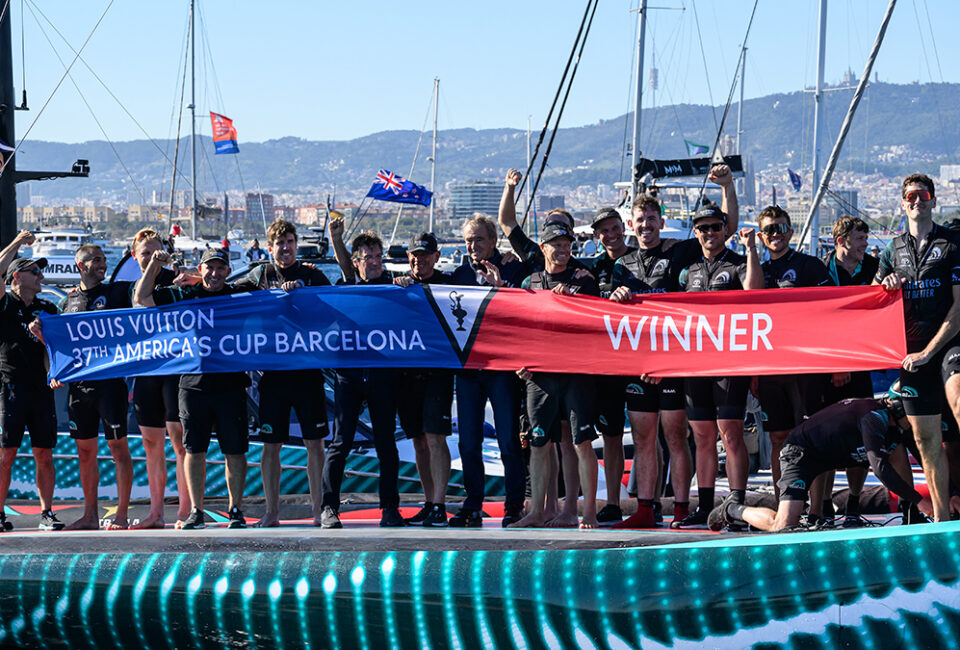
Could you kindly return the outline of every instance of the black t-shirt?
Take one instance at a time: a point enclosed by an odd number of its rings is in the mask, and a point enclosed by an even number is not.
[[[184,374],[180,376],[179,388],[183,390],[189,390],[215,392],[224,392],[232,390],[238,387],[245,388],[251,384],[248,375],[243,372],[226,373]],[[167,305],[186,300],[207,298],[247,292],[248,289],[227,284],[219,291],[212,293],[199,284],[182,287],[172,286],[154,288],[153,299],[157,306]]]
[[[859,286],[871,284],[879,269],[879,259],[866,253],[852,275],[841,265],[837,263],[835,250],[820,258],[827,270],[834,286]]]
[[[279,288],[287,281],[302,281],[305,286],[331,286],[330,281],[322,271],[314,266],[296,261],[290,268],[282,268],[273,263],[260,265],[253,268],[245,278],[235,283],[236,287],[255,289],[272,289]]]
[[[54,304],[41,298],[34,298],[30,305],[25,305],[18,295],[8,290],[0,300],[0,378],[4,383],[28,385],[34,387],[47,385],[45,363],[45,346],[29,332],[28,325],[42,313],[57,314],[58,310]]]
[[[830,277],[823,263],[816,257],[790,249],[786,254],[777,259],[772,259],[762,263],[765,284],[765,288],[787,288],[828,286],[832,284]]]
[[[85,290],[79,287],[70,290],[66,296],[60,301],[59,308],[62,313],[73,313],[105,309],[118,309],[131,307],[132,282],[121,281],[109,283],[101,283],[90,289]]]
[[[623,267],[626,286],[636,293],[655,293],[674,292],[679,290],[678,278],[680,270],[702,256],[702,250],[697,239],[687,239],[676,242],[666,251],[662,242],[653,248],[646,249],[640,248],[631,252],[617,260],[617,265]]]
[[[725,248],[721,255],[711,261],[702,256],[680,270],[678,282],[681,291],[692,292],[732,290],[743,289],[746,280],[747,264],[747,257]]]
[[[529,265],[532,270],[539,271],[544,268],[544,261],[543,254],[539,246],[524,233],[521,227],[518,225],[511,230],[508,240],[513,250],[521,260]]]
[[[624,267],[617,264],[618,260],[612,259],[606,250],[602,251],[593,257],[583,260],[583,266],[595,276],[602,296],[608,297],[616,287],[625,285],[627,281],[626,273]],[[628,254],[635,252],[635,248],[628,248]]]
[[[600,296],[600,289],[596,281],[593,277],[586,275],[582,277],[574,277],[578,269],[568,267],[564,271],[557,273],[549,273],[544,270],[532,274],[522,282],[522,288],[545,290],[551,290],[560,284],[567,285],[573,293],[594,296]]]
[[[389,285],[393,284],[393,279],[391,273],[385,270],[377,278],[369,280],[360,279],[359,274],[355,275],[353,280],[349,281],[341,277],[337,282],[337,285],[356,285],[360,286],[369,285]]]
[[[820,411],[802,423],[788,435],[785,444],[794,444],[804,448],[804,460],[824,470],[844,468],[850,466],[870,466],[883,484],[902,498],[916,502],[921,498],[889,463],[889,455],[903,440],[903,434],[895,425],[891,425],[883,400],[865,398],[843,400]]]
[[[920,249],[915,238],[907,232],[902,234],[891,241],[880,256],[879,266],[875,279],[879,282],[893,272],[904,279],[902,290],[908,350],[915,351],[926,345],[939,329],[953,303],[953,286],[960,285],[960,233],[935,225]]]

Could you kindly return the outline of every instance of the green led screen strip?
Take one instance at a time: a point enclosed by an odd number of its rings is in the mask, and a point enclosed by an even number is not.
[[[686,644],[813,648],[954,647],[960,636],[960,598],[957,544],[960,522],[935,525],[749,537],[667,546],[574,551],[114,553],[0,555],[0,646],[183,648],[240,645],[252,647],[419,647],[587,647],[610,648]]]

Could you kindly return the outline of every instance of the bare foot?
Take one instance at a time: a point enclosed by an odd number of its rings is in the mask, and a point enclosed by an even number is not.
[[[579,518],[574,514],[561,513],[561,514],[546,523],[545,527],[550,528],[577,528],[579,524]]]
[[[185,523],[185,519],[179,519],[174,523],[174,528],[178,530],[182,528]]]
[[[131,529],[163,529],[165,526],[165,522],[161,513],[150,513],[146,518],[130,526]]]
[[[65,527],[65,530],[99,530],[100,526],[99,519],[95,516],[91,517],[84,517],[73,522]]]
[[[518,521],[508,526],[508,528],[539,528],[544,527],[545,521],[542,513],[533,512],[533,513],[528,514]]]
[[[595,517],[590,518],[584,517],[582,521],[578,527],[583,530],[588,529],[594,529],[599,527],[599,523]]]
[[[108,524],[106,524],[105,529],[108,530],[124,530],[129,528],[129,524],[126,518],[116,518]]]
[[[262,528],[279,527],[279,520],[278,515],[274,514],[267,513],[259,520],[252,526]],[[315,520],[315,522],[319,520]]]

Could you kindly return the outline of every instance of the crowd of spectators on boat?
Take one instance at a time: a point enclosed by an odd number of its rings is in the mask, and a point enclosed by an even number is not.
[[[314,525],[340,528],[341,486],[361,414],[366,406],[379,463],[380,526],[482,527],[486,482],[482,451],[486,405],[492,409],[504,478],[503,526],[649,529],[664,525],[664,493],[669,493],[670,528],[777,530],[834,519],[833,471],[846,468],[848,482],[842,524],[862,526],[859,502],[869,468],[900,499],[905,521],[946,520],[960,505],[950,478],[960,482],[960,232],[934,223],[935,189],[931,178],[916,173],[903,181],[902,204],[908,227],[877,256],[867,253],[869,225],[856,216],[842,216],[833,225],[834,249],[820,259],[791,248],[795,225],[784,208],[770,205],[760,212],[756,229],[741,226],[733,177],[726,165],[716,165],[709,178],[723,190],[720,205],[706,202],[692,215],[693,238],[662,239],[663,211],[653,192],[636,196],[626,227],[616,207],[599,208],[591,223],[598,251],[593,257],[574,257],[574,218],[561,208],[545,215],[539,244],[526,236],[513,208],[520,172],[508,171],[497,220],[477,213],[462,225],[464,260],[451,274],[437,269],[441,249],[433,233],[419,233],[406,248],[409,270],[395,277],[383,267],[383,241],[370,230],[345,243],[343,219],[330,220],[330,238],[343,284],[444,285],[508,287],[628,302],[639,294],[881,284],[886,290],[903,292],[908,351],[897,382],[885,397],[876,398],[869,372],[748,377],[717,367],[715,376],[682,379],[650,376],[625,367],[609,375],[516,371],[374,368],[333,370],[332,428],[328,421],[322,369],[258,372],[258,434],[264,445],[259,469],[265,493],[264,513],[254,526],[280,525],[280,448],[290,441],[290,414],[295,412],[305,447]],[[32,233],[23,231],[0,254],[0,377],[0,506],[7,497],[13,463],[26,431],[30,433],[44,529],[64,528],[52,508],[55,479],[51,453],[57,439],[53,392],[61,384],[47,380],[43,334],[37,314],[165,305],[179,301],[270,289],[290,291],[333,284],[317,266],[298,260],[296,226],[278,219],[266,231],[266,252],[255,243],[247,255],[270,258],[239,281],[227,282],[231,260],[225,248],[203,250],[196,271],[173,270],[168,244],[157,230],[141,229],[130,244],[143,275],[136,283],[106,282],[106,259],[100,247],[86,244],[75,253],[81,281],[57,306],[39,297],[45,260],[16,257],[20,247],[32,243]],[[250,434],[247,416],[248,373],[209,373],[135,378],[131,401],[143,441],[150,491],[150,514],[134,522],[128,515],[133,472],[127,437],[128,392],[124,380],[82,381],[68,385],[70,434],[76,442],[84,502],[84,514],[66,528],[98,529],[98,438],[102,429],[115,464],[118,502],[110,528],[163,528],[167,474],[165,451],[168,436],[176,455],[178,504],[176,528],[195,529],[207,525],[203,503],[208,470],[206,455],[214,434],[225,459],[229,528],[246,527],[243,505]],[[769,437],[774,496],[762,505],[746,497],[751,463],[744,420]],[[399,463],[396,423],[412,441],[423,495],[422,508],[403,517],[398,486]],[[447,513],[451,460],[448,442],[456,420],[465,498],[455,512]],[[624,433],[629,422],[633,452],[628,501],[620,500],[625,470]],[[906,450],[922,465],[929,494],[915,490]],[[602,437],[606,499],[598,499],[597,437]],[[721,473],[718,441],[722,444],[727,493],[717,504],[717,480]],[[12,528],[0,507],[0,529]],[[498,249],[501,233],[511,250]]]

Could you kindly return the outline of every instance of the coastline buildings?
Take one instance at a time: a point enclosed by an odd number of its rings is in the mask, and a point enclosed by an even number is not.
[[[449,216],[456,222],[461,222],[470,217],[477,211],[496,218],[503,189],[503,182],[477,180],[472,182],[454,182],[450,186]]]

